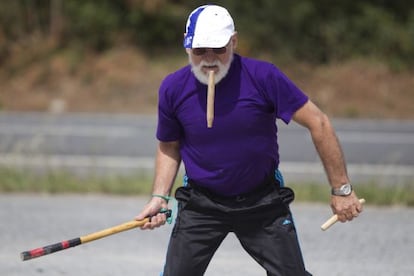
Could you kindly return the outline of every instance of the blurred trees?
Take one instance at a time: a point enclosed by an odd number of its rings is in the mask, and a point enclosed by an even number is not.
[[[362,56],[381,60],[402,67],[414,67],[414,2],[406,0],[367,0],[359,1],[337,0],[298,0],[294,1],[274,0],[257,0],[253,1],[227,0],[219,3],[227,8],[233,16],[241,41],[240,50],[245,54],[263,53],[291,60],[299,59],[314,63],[324,63]],[[101,51],[122,43],[131,44],[150,52],[173,51],[180,48],[185,22],[188,15],[194,8],[205,3],[205,1],[183,0],[15,0],[0,2],[0,63],[7,60],[8,56],[17,49],[29,50],[37,43],[48,49],[62,49],[77,47],[90,51]]]

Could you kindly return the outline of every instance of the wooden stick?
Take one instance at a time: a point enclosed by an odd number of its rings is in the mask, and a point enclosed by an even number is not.
[[[326,230],[329,228],[338,221],[338,217],[336,214],[334,215],[330,218],[323,224],[321,226],[321,230],[325,231]],[[365,202],[365,199],[361,198],[360,200],[359,198],[359,202],[362,204],[366,203]]]
[[[142,226],[150,220],[150,218],[146,218],[139,221],[134,220],[130,221],[96,232],[87,235],[72,239],[63,241],[53,244],[22,252],[20,255],[22,261],[24,261],[39,257],[76,246],[99,239],[115,234],[135,228]],[[162,212],[166,214],[167,218],[171,216],[171,210],[167,210]]]
[[[208,86],[207,97],[207,127],[210,128],[211,128],[213,123],[214,117],[214,104],[215,92],[214,75],[214,71],[212,70],[210,71],[209,72]]]
[[[20,254],[22,261],[24,261],[39,257],[53,253],[59,251],[73,247],[92,241],[103,238],[110,235],[114,234],[144,225],[145,223],[149,221],[149,217],[145,219],[140,221],[131,221],[109,228],[91,234],[68,240],[63,241],[53,244],[23,252]]]

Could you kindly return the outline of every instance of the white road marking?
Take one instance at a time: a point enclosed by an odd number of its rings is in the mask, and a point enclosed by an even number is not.
[[[365,175],[390,176],[394,175],[403,176],[410,176],[414,177],[414,166],[404,165],[378,164],[356,164],[348,163],[347,168],[350,175],[356,174],[361,175]],[[287,173],[315,174],[320,174],[325,172],[321,163],[301,162],[282,162],[280,167],[281,167],[282,172]]]
[[[81,168],[91,168],[95,167],[111,169],[133,169],[137,168],[146,169],[154,169],[154,159],[149,157],[124,157],[102,156],[64,155],[32,155],[6,154],[1,156],[0,157],[0,165],[18,167],[35,167],[54,168],[66,167]]]
[[[0,166],[43,168],[55,169],[56,168],[94,168],[117,169],[154,169],[154,158],[150,157],[129,157],[119,156],[121,157],[105,156],[61,155],[33,155],[5,154],[0,156]],[[348,164],[348,170],[351,175],[361,175],[394,176],[414,177],[414,166],[404,165],[378,164]],[[283,173],[314,174],[323,174],[324,170],[321,163],[303,162],[282,162],[280,167]]]
[[[0,125],[0,134],[12,135],[16,134],[25,135],[37,135],[60,136],[85,137],[131,137],[138,134],[137,133],[140,128],[131,126],[113,126],[108,125],[102,126],[75,125],[69,126],[49,125],[37,126],[20,124],[22,125]],[[362,131],[337,131],[337,134],[341,141],[345,143],[357,143],[380,144],[414,144],[414,133],[404,132],[373,132],[360,130]],[[154,134],[155,132],[155,125],[154,127]]]
[[[49,126],[39,126],[25,125],[3,126],[0,125],[0,134],[13,135],[13,134],[28,135],[37,135],[60,136],[90,137],[128,137],[137,136],[138,128],[131,127],[101,126],[102,127],[94,126],[55,126],[57,125]]]
[[[341,142],[353,143],[384,144],[414,144],[414,133],[392,132],[394,133],[386,132],[371,132],[357,131],[359,132],[353,131],[338,131],[337,134]]]

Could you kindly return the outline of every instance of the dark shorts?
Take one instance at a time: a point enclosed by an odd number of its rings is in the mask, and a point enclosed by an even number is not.
[[[292,276],[311,275],[305,271],[303,260],[289,206],[294,197],[292,189],[286,188],[280,188],[272,183],[264,186],[251,193],[235,197],[220,197],[194,185],[178,188],[176,192],[176,198],[179,204],[179,209],[176,221],[169,244],[163,276],[203,275],[215,252],[229,232],[233,232],[239,240],[246,251],[253,258],[267,271],[267,275],[278,276]]]

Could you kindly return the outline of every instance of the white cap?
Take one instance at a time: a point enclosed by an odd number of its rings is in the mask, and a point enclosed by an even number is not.
[[[225,8],[215,5],[204,5],[194,10],[189,16],[186,26],[186,34],[184,40],[184,48],[220,48],[226,46],[232,36],[235,32],[234,22],[230,14]]]

